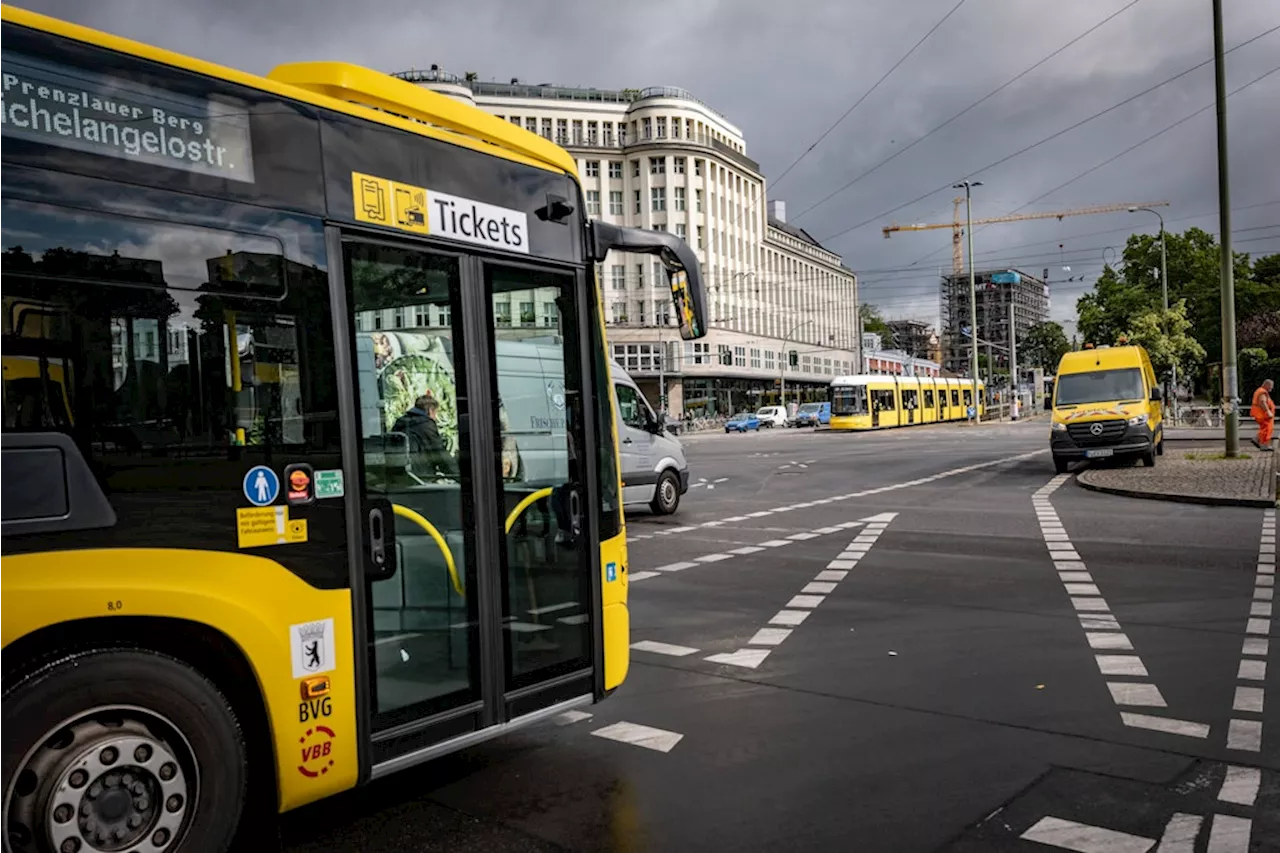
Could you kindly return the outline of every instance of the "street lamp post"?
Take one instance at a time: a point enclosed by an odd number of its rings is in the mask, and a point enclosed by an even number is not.
[[[789,358],[789,352],[784,349],[790,341],[791,336],[800,328],[813,322],[812,318],[799,322],[790,329],[783,338],[784,346],[783,358],[780,361],[780,388],[781,406],[786,416],[786,403],[785,396],[786,392],[785,379],[785,373]]]
[[[1129,212],[1145,211],[1156,215],[1159,221],[1160,231],[1161,267],[1162,309],[1167,312],[1169,308],[1167,264],[1166,240],[1163,216],[1157,211],[1151,208],[1134,206],[1129,208]],[[1175,395],[1172,401],[1169,396],[1169,386],[1166,385],[1165,398],[1172,411],[1175,422],[1177,417],[1176,397],[1177,369],[1176,362],[1172,366],[1171,384]]]
[[[979,376],[978,340],[976,302],[976,292],[973,247],[971,195],[971,188],[981,186],[982,182],[964,180],[953,185],[953,188],[964,188],[966,195],[966,230],[969,274],[969,291],[972,346],[971,372],[974,382],[973,397],[974,423],[978,422],[978,393],[977,384]]]

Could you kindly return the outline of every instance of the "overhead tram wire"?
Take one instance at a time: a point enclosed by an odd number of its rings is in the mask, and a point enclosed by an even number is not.
[[[825,197],[801,211],[793,217],[797,220],[844,192],[863,179],[976,108],[1085,38],[1137,4],[1141,0],[1132,0],[1130,2],[1022,71],[948,119],[880,161]]]
[[[975,176],[1011,160],[1136,100],[1205,66],[1213,63],[1215,58],[1211,57],[1191,67],[1050,135],[969,173],[966,178]],[[898,211],[952,188],[953,180],[915,198],[823,238],[820,242],[827,243],[837,238],[883,219]],[[1240,49],[1280,29],[1277,25],[1225,51],[1224,55]]]
[[[938,29],[967,1],[960,0],[944,15],[905,53],[859,98],[789,166],[771,184],[775,188],[832,132],[870,96],[900,66]]]
[[[1100,162],[1003,215],[1011,216],[1038,202],[1128,154],[1151,141],[1215,107],[1216,102],[1210,102],[1203,107],[1166,126],[1109,158]],[[1227,93],[1228,98],[1280,71],[1280,65]],[[947,248],[941,247],[920,258],[916,263],[927,260]],[[975,230],[975,234],[979,232],[990,226],[983,226]]]

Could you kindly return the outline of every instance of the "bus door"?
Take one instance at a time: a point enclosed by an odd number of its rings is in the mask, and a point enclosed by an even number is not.
[[[342,252],[359,448],[359,505],[348,520],[363,545],[353,570],[364,600],[355,602],[358,644],[363,643],[366,745],[363,766],[373,777],[448,751],[484,730],[556,711],[559,704],[592,696],[598,613],[587,484],[594,467],[583,430],[582,319],[585,279],[570,272],[484,264],[477,257],[376,239],[342,238],[332,232],[331,253]]]

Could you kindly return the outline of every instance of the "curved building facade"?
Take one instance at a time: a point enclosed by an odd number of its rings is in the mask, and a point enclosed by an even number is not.
[[[641,256],[612,254],[599,271],[615,358],[632,374],[655,405],[664,406],[673,415],[718,415],[779,402],[784,371],[788,402],[824,398],[830,378],[855,371],[860,363],[857,282],[853,272],[805,231],[786,223],[784,204],[766,202],[766,182],[758,164],[747,156],[746,140],[737,125],[686,90],[674,86],[616,90],[482,81],[432,68],[394,75],[476,106],[565,147],[577,160],[589,215],[614,224],[671,231],[694,247],[706,273],[711,331],[702,341],[682,342],[674,326],[670,295],[660,263]]]

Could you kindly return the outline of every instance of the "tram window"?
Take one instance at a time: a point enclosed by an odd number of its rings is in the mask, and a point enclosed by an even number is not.
[[[866,390],[865,386],[834,387],[832,394],[832,414],[840,415],[866,414]]]
[[[918,408],[918,391],[914,389],[904,389],[902,392],[904,410],[913,410]]]
[[[959,392],[957,389],[950,389],[951,405],[952,407],[956,407],[960,405]]]
[[[896,409],[893,390],[872,390],[872,401],[874,406],[881,411],[888,411]]]
[[[926,408],[932,408],[935,404],[935,396],[934,391],[930,389],[926,389],[924,392],[924,404]]]
[[[968,406],[972,405],[972,391],[966,388],[963,393],[964,406],[968,407]]]

